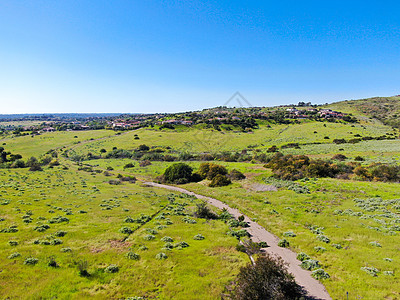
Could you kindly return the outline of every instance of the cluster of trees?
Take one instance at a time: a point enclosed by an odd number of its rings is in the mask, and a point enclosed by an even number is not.
[[[30,171],[38,171],[42,170],[42,166],[48,165],[52,167],[60,164],[57,160],[52,159],[57,157],[57,153],[50,151],[45,155],[41,156],[39,160],[35,157],[31,157],[26,161],[22,160],[22,156],[18,154],[13,154],[9,151],[5,151],[3,147],[0,147],[0,168],[29,168]]]
[[[211,163],[205,163],[201,164],[197,172],[193,172],[193,168],[188,165],[184,163],[174,163],[166,169],[163,175],[159,179],[161,182],[179,184],[183,184],[191,182],[197,182],[202,180],[207,179],[211,181],[209,185],[211,187],[225,186],[231,184],[231,180],[240,180],[246,177],[240,172],[234,169],[228,174],[227,169],[223,166]]]
[[[297,180],[306,177],[336,177],[344,179],[348,179],[350,175],[359,179],[364,180],[386,181],[395,182],[400,181],[400,167],[395,165],[381,164],[372,164],[368,166],[363,166],[358,162],[352,162],[344,163],[346,156],[339,154],[332,158],[340,162],[332,162],[331,160],[311,159],[305,155],[284,155],[277,151],[269,160],[265,167],[270,168],[273,170],[275,177],[286,180]],[[358,161],[363,160],[358,157],[357,158]]]

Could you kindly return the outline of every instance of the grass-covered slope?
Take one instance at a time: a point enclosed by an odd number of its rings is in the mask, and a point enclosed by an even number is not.
[[[365,99],[357,100],[351,100],[338,102],[327,105],[326,107],[332,109],[354,114],[356,116],[360,116],[373,118],[379,120],[383,123],[387,125],[399,128],[400,126],[400,96],[395,96],[393,97],[377,97]]]

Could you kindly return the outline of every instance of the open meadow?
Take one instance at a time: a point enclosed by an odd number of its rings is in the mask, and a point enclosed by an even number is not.
[[[223,187],[210,187],[208,179],[179,185],[188,190],[218,199],[247,215],[281,239],[285,239],[291,249],[317,261],[317,265],[329,274],[330,278],[321,280],[333,299],[345,299],[346,291],[354,299],[400,299],[400,284],[398,278],[400,255],[400,183],[361,181],[356,178],[304,178],[293,182],[274,178],[272,170],[256,158],[264,154],[267,160],[274,154],[267,150],[274,145],[278,147],[297,142],[296,147],[281,147],[282,154],[307,155],[313,158],[328,159],[339,153],[345,155],[344,163],[354,163],[355,157],[362,157],[361,165],[380,163],[398,164],[400,156],[399,139],[373,140],[339,144],[333,143],[334,139],[350,139],[355,136],[371,136],[394,135],[397,131],[380,123],[348,124],[305,121],[299,124],[262,126],[250,132],[179,127],[172,129],[147,128],[117,133],[111,130],[58,132],[18,137],[6,136],[0,141],[6,150],[23,155],[24,159],[34,156],[41,157],[50,152],[59,164],[34,172],[23,169],[0,169],[1,186],[0,203],[0,251],[2,258],[0,293],[2,297],[52,298],[73,298],[124,299],[130,297],[170,299],[218,299],[225,287],[248,261],[248,256],[236,249],[238,240],[227,234],[231,229],[222,220],[207,220],[194,217],[193,212],[199,200],[189,196],[143,185],[140,181],[157,181],[168,167],[183,161],[197,172],[204,161],[191,158],[204,153],[235,152],[250,156],[242,161],[215,161],[230,171],[235,169],[243,173],[247,178]],[[145,156],[135,158],[115,155],[135,152],[142,146]],[[154,152],[176,157],[170,161],[155,158]],[[139,180],[119,182],[118,178],[134,178]]]

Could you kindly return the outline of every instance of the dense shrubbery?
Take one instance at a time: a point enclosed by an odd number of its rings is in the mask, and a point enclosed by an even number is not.
[[[192,174],[193,168],[188,165],[184,163],[175,163],[166,169],[163,176],[163,181],[169,183],[182,184],[186,183],[191,182],[193,178]]]
[[[278,152],[273,156],[265,166],[272,169],[276,177],[286,180],[297,180],[306,177],[333,177],[348,178],[349,175],[354,175],[358,178],[364,180],[369,180],[395,182],[400,181],[400,167],[395,165],[379,164],[373,164],[367,167],[363,167],[358,163],[342,163],[344,162],[335,163],[318,159],[314,160],[304,155],[292,156],[294,155],[284,155]],[[343,161],[346,157],[343,155],[339,154],[332,158]]]

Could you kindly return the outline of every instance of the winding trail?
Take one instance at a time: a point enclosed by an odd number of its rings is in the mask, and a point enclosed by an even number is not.
[[[254,242],[266,241],[269,247],[262,249],[266,252],[272,255],[281,257],[288,265],[288,271],[294,275],[296,282],[308,292],[308,296],[312,297],[315,299],[326,300],[330,300],[332,299],[322,284],[311,276],[311,272],[305,270],[300,267],[300,263],[296,258],[296,253],[286,248],[282,248],[277,245],[279,240],[276,236],[266,230],[257,223],[253,221],[248,217],[244,215],[246,223],[247,221],[250,226],[246,229],[251,235]],[[144,185],[167,189],[187,194],[206,201],[210,204],[220,209],[225,209],[236,218],[243,214],[238,210],[230,207],[221,201],[217,200],[217,199],[201,195],[195,193],[179,187],[172,186],[150,182],[143,182]]]

